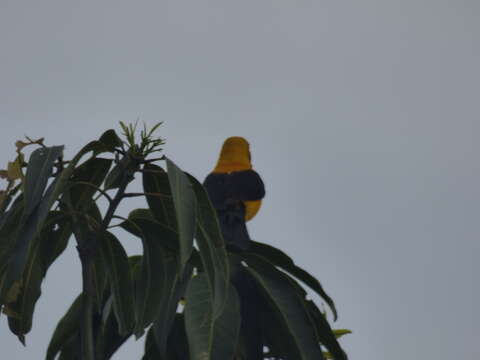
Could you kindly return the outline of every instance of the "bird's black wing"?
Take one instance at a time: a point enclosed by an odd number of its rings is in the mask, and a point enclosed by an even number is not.
[[[265,190],[263,182],[258,174],[252,170],[227,173],[212,173],[205,179],[204,184],[214,207],[217,211],[224,239],[228,245],[241,250],[245,250],[249,247],[250,241],[245,222],[245,210],[244,201],[250,201],[259,200],[263,198],[265,194]]]

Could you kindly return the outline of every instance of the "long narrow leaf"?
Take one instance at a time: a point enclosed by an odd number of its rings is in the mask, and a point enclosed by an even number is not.
[[[145,192],[148,205],[156,221],[173,229],[177,230],[177,222],[174,204],[168,176],[166,172],[159,166],[152,164],[146,164],[143,170],[143,187]]]
[[[236,349],[240,328],[240,324],[241,320],[240,315],[240,308],[239,297],[234,287],[230,285],[228,292],[228,296],[225,307],[220,316],[216,319],[214,324],[213,343],[212,355],[211,359],[217,360],[226,359],[232,359]]]
[[[337,336],[330,326],[327,320],[323,314],[319,310],[313,301],[309,300],[304,303],[315,325],[316,330],[318,339],[329,351],[329,352],[335,360],[347,360],[347,356],[338,343]],[[350,332],[348,329],[344,334]]]
[[[210,289],[207,278],[205,274],[199,274],[192,279],[187,287],[185,313],[185,323],[191,357],[191,360],[211,360],[213,340],[213,323],[211,295]]]
[[[271,264],[260,257],[255,255],[247,255],[246,260],[248,265],[247,269],[255,278],[269,299],[275,306],[287,327],[290,334],[296,345],[300,355],[300,360],[317,360],[322,358],[321,350],[316,338],[315,330],[308,315],[305,310],[301,298],[296,294],[296,290],[287,276],[278,270]]]
[[[127,255],[121,244],[111,232],[104,232],[101,243],[101,247],[102,253],[108,272],[109,281],[111,285],[111,291],[113,295],[113,305],[116,318],[119,325],[119,331],[121,335],[127,334],[133,327],[135,323],[134,308],[133,287]]]
[[[189,175],[189,179],[193,186],[197,198],[198,210],[198,214],[196,238],[197,243],[205,270],[206,271],[214,299],[214,317],[217,318],[222,312],[227,300],[229,279],[229,264],[226,250],[216,213],[203,186],[193,177]]]
[[[5,308],[13,315],[9,317],[9,325],[12,332],[17,335],[22,342],[25,334],[30,331],[32,324],[32,319],[35,305],[41,293],[41,284],[49,267],[63,250],[65,249],[72,230],[64,215],[58,212],[51,212],[47,221],[48,226],[42,231],[39,242],[31,249],[27,263],[26,270],[23,275],[20,293],[15,302],[7,304]]]
[[[54,360],[56,355],[60,352],[62,348],[67,342],[70,339],[77,334],[81,315],[82,301],[82,295],[79,295],[75,300],[67,311],[63,318],[58,323],[48,347],[46,356],[46,360]]]
[[[174,203],[177,221],[180,246],[180,271],[182,272],[186,264],[189,259],[193,249],[193,241],[195,233],[196,223],[196,198],[190,182],[186,174],[169,159],[166,159],[169,180],[172,196]]]
[[[331,309],[335,320],[337,319],[337,313],[335,305],[332,299],[325,291],[317,279],[301,268],[296,265],[291,258],[282,251],[274,247],[260,242],[252,241],[249,251],[255,254],[257,254],[267,259],[273,264],[284,270],[300,280],[315,291],[319,295],[324,299]]]
[[[178,272],[178,261],[177,257],[171,257],[165,259],[164,263],[162,296],[157,316],[153,324],[152,330],[153,329],[155,338],[160,354],[162,354],[162,358],[166,358],[168,340],[175,316],[180,298],[185,295],[185,290],[189,280],[190,280],[192,269],[190,268],[186,269],[186,270],[181,278]]]
[[[25,216],[29,216],[31,214],[42,198],[46,186],[49,179],[52,174],[52,170],[54,163],[63,153],[64,146],[53,146],[55,147],[40,148],[34,151],[31,155],[28,164],[24,182],[25,206]]]
[[[190,282],[187,288],[186,296],[185,317],[185,324],[191,357],[190,360],[213,360],[230,359],[234,353],[236,348],[240,325],[240,318],[239,301],[235,290],[232,287],[228,292],[229,295],[226,309],[216,321],[213,317],[213,307],[212,298],[208,284],[207,276],[203,273],[194,277]]]

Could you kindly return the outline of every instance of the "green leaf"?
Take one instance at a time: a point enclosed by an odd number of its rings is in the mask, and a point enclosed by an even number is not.
[[[331,328],[326,318],[320,311],[313,301],[307,300],[305,304],[309,314],[314,324],[318,340],[327,348],[335,360],[347,360],[347,356],[340,346],[337,340],[337,336]]]
[[[248,265],[247,269],[254,277],[268,298],[274,305],[288,329],[290,335],[293,339],[299,352],[300,356],[299,360],[321,359],[322,355],[321,350],[316,338],[315,330],[305,309],[302,300],[298,295],[291,279],[286,275],[278,270],[271,264],[260,257],[255,255],[247,255],[246,260]]]
[[[184,296],[186,287],[191,277],[191,274],[193,269],[187,265],[187,268],[182,277],[179,276],[178,269],[178,258],[176,257],[165,258],[163,273],[163,282],[162,295],[158,312],[158,314],[153,324],[153,330],[160,354],[162,354],[162,358],[166,358],[168,339],[174,320],[180,298]]]
[[[54,360],[56,355],[60,352],[62,348],[68,341],[70,339],[77,334],[80,321],[81,317],[82,303],[83,298],[82,295],[79,295],[72,304],[65,315],[58,323],[48,347],[46,356],[46,360]]]
[[[277,309],[266,306],[261,313],[262,332],[264,340],[264,345],[269,349],[265,357],[279,359],[299,359],[301,358],[293,337],[289,334],[288,327],[286,326]],[[274,303],[272,306],[275,307]]]
[[[156,244],[145,242],[144,258],[142,260],[140,269],[135,278],[135,313],[137,318],[137,322],[134,331],[134,333],[137,339],[143,335],[145,328],[149,326],[154,320],[157,315],[162,295],[161,290],[162,286],[161,279],[161,275],[163,271],[163,262],[162,255],[163,249]]]
[[[75,170],[78,163],[85,154],[91,151],[96,152],[99,142],[97,141],[92,141],[82,148],[69,163],[68,167],[61,171],[61,173],[55,178],[54,182],[50,185],[38,207],[38,218],[37,231],[41,230],[43,222],[54,202],[58,200],[60,196],[67,188],[68,182]]]
[[[162,327],[168,327],[168,317],[169,302],[172,298],[172,292],[175,293],[178,262],[175,258],[178,251],[178,242],[176,232],[155,221],[152,216],[150,210],[138,209],[131,212],[127,221],[120,223],[121,227],[142,239],[143,247],[143,260],[141,264],[141,269],[136,278],[136,295],[135,306],[137,317],[137,325],[135,329],[135,333],[137,337],[142,335],[145,327],[157,318],[161,308],[168,312],[164,314],[166,323],[162,323]],[[190,271],[186,271],[185,274],[189,275]],[[172,264],[175,264],[176,268],[172,268]],[[174,311],[177,309],[175,303]]]
[[[135,323],[134,308],[133,286],[132,282],[127,254],[122,246],[115,236],[109,232],[104,232],[101,243],[101,249],[106,268],[108,269],[108,276],[111,287],[111,292],[113,295],[113,306],[116,318],[119,325],[119,332],[123,336],[133,329]]]
[[[101,359],[110,359],[114,353],[119,349],[132,334],[131,332],[121,335],[119,332],[119,326],[113,308],[113,295],[110,295],[105,303],[101,313],[102,315],[102,320],[96,322],[97,326],[94,330],[96,334],[96,358]]]
[[[27,260],[28,251],[30,246],[35,246],[31,243],[37,234],[37,227],[40,221],[38,208],[25,220],[21,219],[13,248],[9,253],[7,266],[4,279],[0,291],[0,303],[10,303],[15,301],[19,293],[18,289],[21,288],[21,280]]]
[[[232,285],[228,290],[228,296],[224,310],[219,317],[215,320],[214,327],[213,340],[212,359],[232,359],[235,352],[236,347],[240,330],[240,325],[241,321],[240,314],[240,304],[237,292]]]
[[[330,307],[333,313],[335,321],[337,318],[337,312],[333,301],[324,290],[318,280],[301,268],[294,264],[293,260],[281,250],[261,242],[251,241],[251,243],[249,251],[255,254],[257,254],[267,259],[276,266],[289,273],[304,283],[320,295]]]
[[[175,230],[177,230],[177,223],[175,210],[168,175],[161,167],[153,164],[147,164],[144,166],[143,179],[143,186],[145,193],[147,193],[146,197],[148,205],[153,215],[158,222]]]
[[[211,359],[213,339],[213,323],[211,293],[206,275],[203,273],[194,277],[190,282],[187,288],[186,296],[185,315],[185,319],[186,333],[188,338],[191,360],[207,360]]]
[[[121,147],[122,143],[122,141],[113,129],[109,129],[103,133],[99,139],[100,142],[106,145],[109,151],[112,152],[116,149],[115,148]]]
[[[121,335],[119,331],[119,327],[113,307],[113,296],[108,288],[106,289],[99,313],[93,317],[97,318],[94,322],[94,332],[96,335],[96,358],[101,359],[110,359],[112,356],[132,334],[132,332],[128,332],[127,334]],[[131,276],[133,277],[138,267],[142,257],[138,255],[128,257],[128,262]]]
[[[180,247],[180,272],[182,272],[186,264],[189,259],[193,249],[193,239],[195,234],[196,220],[196,198],[190,182],[186,174],[174,164],[168,157],[166,160],[170,186],[175,209],[178,228]]]
[[[230,359],[234,352],[237,342],[240,325],[239,300],[235,290],[233,288],[229,289],[228,303],[220,317],[215,321],[213,317],[213,304],[207,277],[203,272],[193,278],[188,285],[186,294],[185,317],[186,334],[188,338],[191,360]]]
[[[179,246],[177,232],[156,221],[148,209],[134,209],[129,215],[128,220],[121,223],[120,226],[127,231],[141,239],[147,237],[153,241],[158,241],[162,247],[171,252],[178,253],[179,251]]]
[[[108,289],[107,285],[108,281],[109,274],[107,265],[105,262],[103,251],[96,251],[93,261],[92,270],[91,268],[92,273],[91,273],[93,284],[94,293],[93,297],[93,301],[96,306],[96,311],[101,312],[104,300],[105,293]]]
[[[124,178],[130,171],[134,165],[132,161],[129,156],[124,156],[126,157],[121,158],[119,162],[117,163],[106,177],[104,185],[105,190],[109,190],[111,189],[118,188]]]
[[[51,176],[54,163],[63,153],[64,146],[53,146],[55,147],[40,148],[34,151],[31,155],[28,164],[24,184],[25,217],[28,217],[39,203],[42,198],[45,188],[50,177]]]
[[[2,221],[0,228],[0,274],[2,274],[7,266],[8,265],[8,261],[11,256],[11,249],[14,247],[17,234],[21,225],[20,221],[22,217],[24,208],[23,197],[20,195],[17,201],[15,201],[9,210],[3,214]]]
[[[209,282],[214,298],[214,317],[216,318],[222,313],[227,297],[227,293],[229,281],[229,263],[225,246],[219,223],[217,217],[216,212],[211,203],[208,195],[204,188],[194,177],[189,175],[189,179],[193,186],[197,199],[197,214],[198,212],[196,238],[205,271],[207,273]]]
[[[39,241],[34,248],[31,249],[22,280],[22,286],[16,301],[5,305],[9,312],[16,315],[9,317],[9,326],[12,332],[21,338],[31,330],[33,314],[36,302],[41,294],[41,284],[49,267],[54,261],[65,249],[69,238],[72,232],[71,227],[64,215],[58,212],[51,212],[47,220],[48,226],[43,230]]]
[[[57,359],[60,360],[80,360],[80,356],[78,348],[78,338],[75,336],[71,336],[70,338],[66,340],[62,347],[59,355]]]
[[[333,332],[335,336],[337,339],[344,336],[344,335],[351,334],[352,332],[351,330],[347,329],[334,329]]]
[[[67,182],[72,175],[78,162],[87,152],[91,151],[96,143],[93,142],[86,145],[70,162],[67,168],[57,175],[55,179],[50,185],[43,196],[43,190],[50,175],[53,163],[57,157],[61,155],[63,147],[44,148],[45,152],[32,153],[31,159],[27,169],[27,176],[30,179],[25,184],[25,208],[24,215],[19,225],[19,230],[15,241],[15,245],[10,254],[5,276],[1,285],[0,292],[0,303],[15,301],[17,294],[15,290],[19,288],[21,279],[25,266],[27,257],[28,249],[34,246],[31,242],[42,228],[44,221],[48,214],[49,210],[66,188]],[[34,184],[36,177],[41,178],[38,184]]]
[[[163,359],[165,358],[161,356],[157,346],[155,342],[155,337],[153,328],[150,328],[148,332],[146,337],[144,355],[141,360],[156,360]]]
[[[71,202],[75,210],[86,210],[90,205],[94,194],[95,194],[105,178],[111,166],[112,160],[101,158],[91,158],[76,168],[72,176],[71,181],[73,185],[70,190]]]

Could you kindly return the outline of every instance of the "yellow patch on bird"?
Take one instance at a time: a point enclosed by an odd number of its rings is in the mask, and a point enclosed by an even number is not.
[[[256,200],[254,201],[244,201],[245,209],[245,221],[249,221],[250,220],[256,215],[259,210],[261,206],[262,201],[260,200]]]
[[[240,137],[231,137],[226,139],[222,147],[218,161],[213,173],[226,173],[234,171],[240,171],[253,169],[252,168],[250,157],[249,144],[244,138]]]

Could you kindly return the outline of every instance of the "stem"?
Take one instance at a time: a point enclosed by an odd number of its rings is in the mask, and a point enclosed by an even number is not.
[[[76,185],[84,185],[89,186],[93,188],[106,198],[110,203],[113,201],[109,194],[105,191],[97,186],[91,183],[83,181],[77,181],[74,183],[74,187]]]
[[[173,196],[164,194],[151,192],[143,192],[141,193],[125,193],[123,194],[123,198],[132,197],[150,196],[163,197],[170,198]]]
[[[94,287],[92,274],[93,266],[93,256],[89,256],[88,253],[82,253],[79,245],[76,247],[80,254],[82,269],[83,288],[82,305],[82,312],[80,328],[81,348],[82,359],[89,360],[95,360],[95,345],[93,337],[93,285]]]

